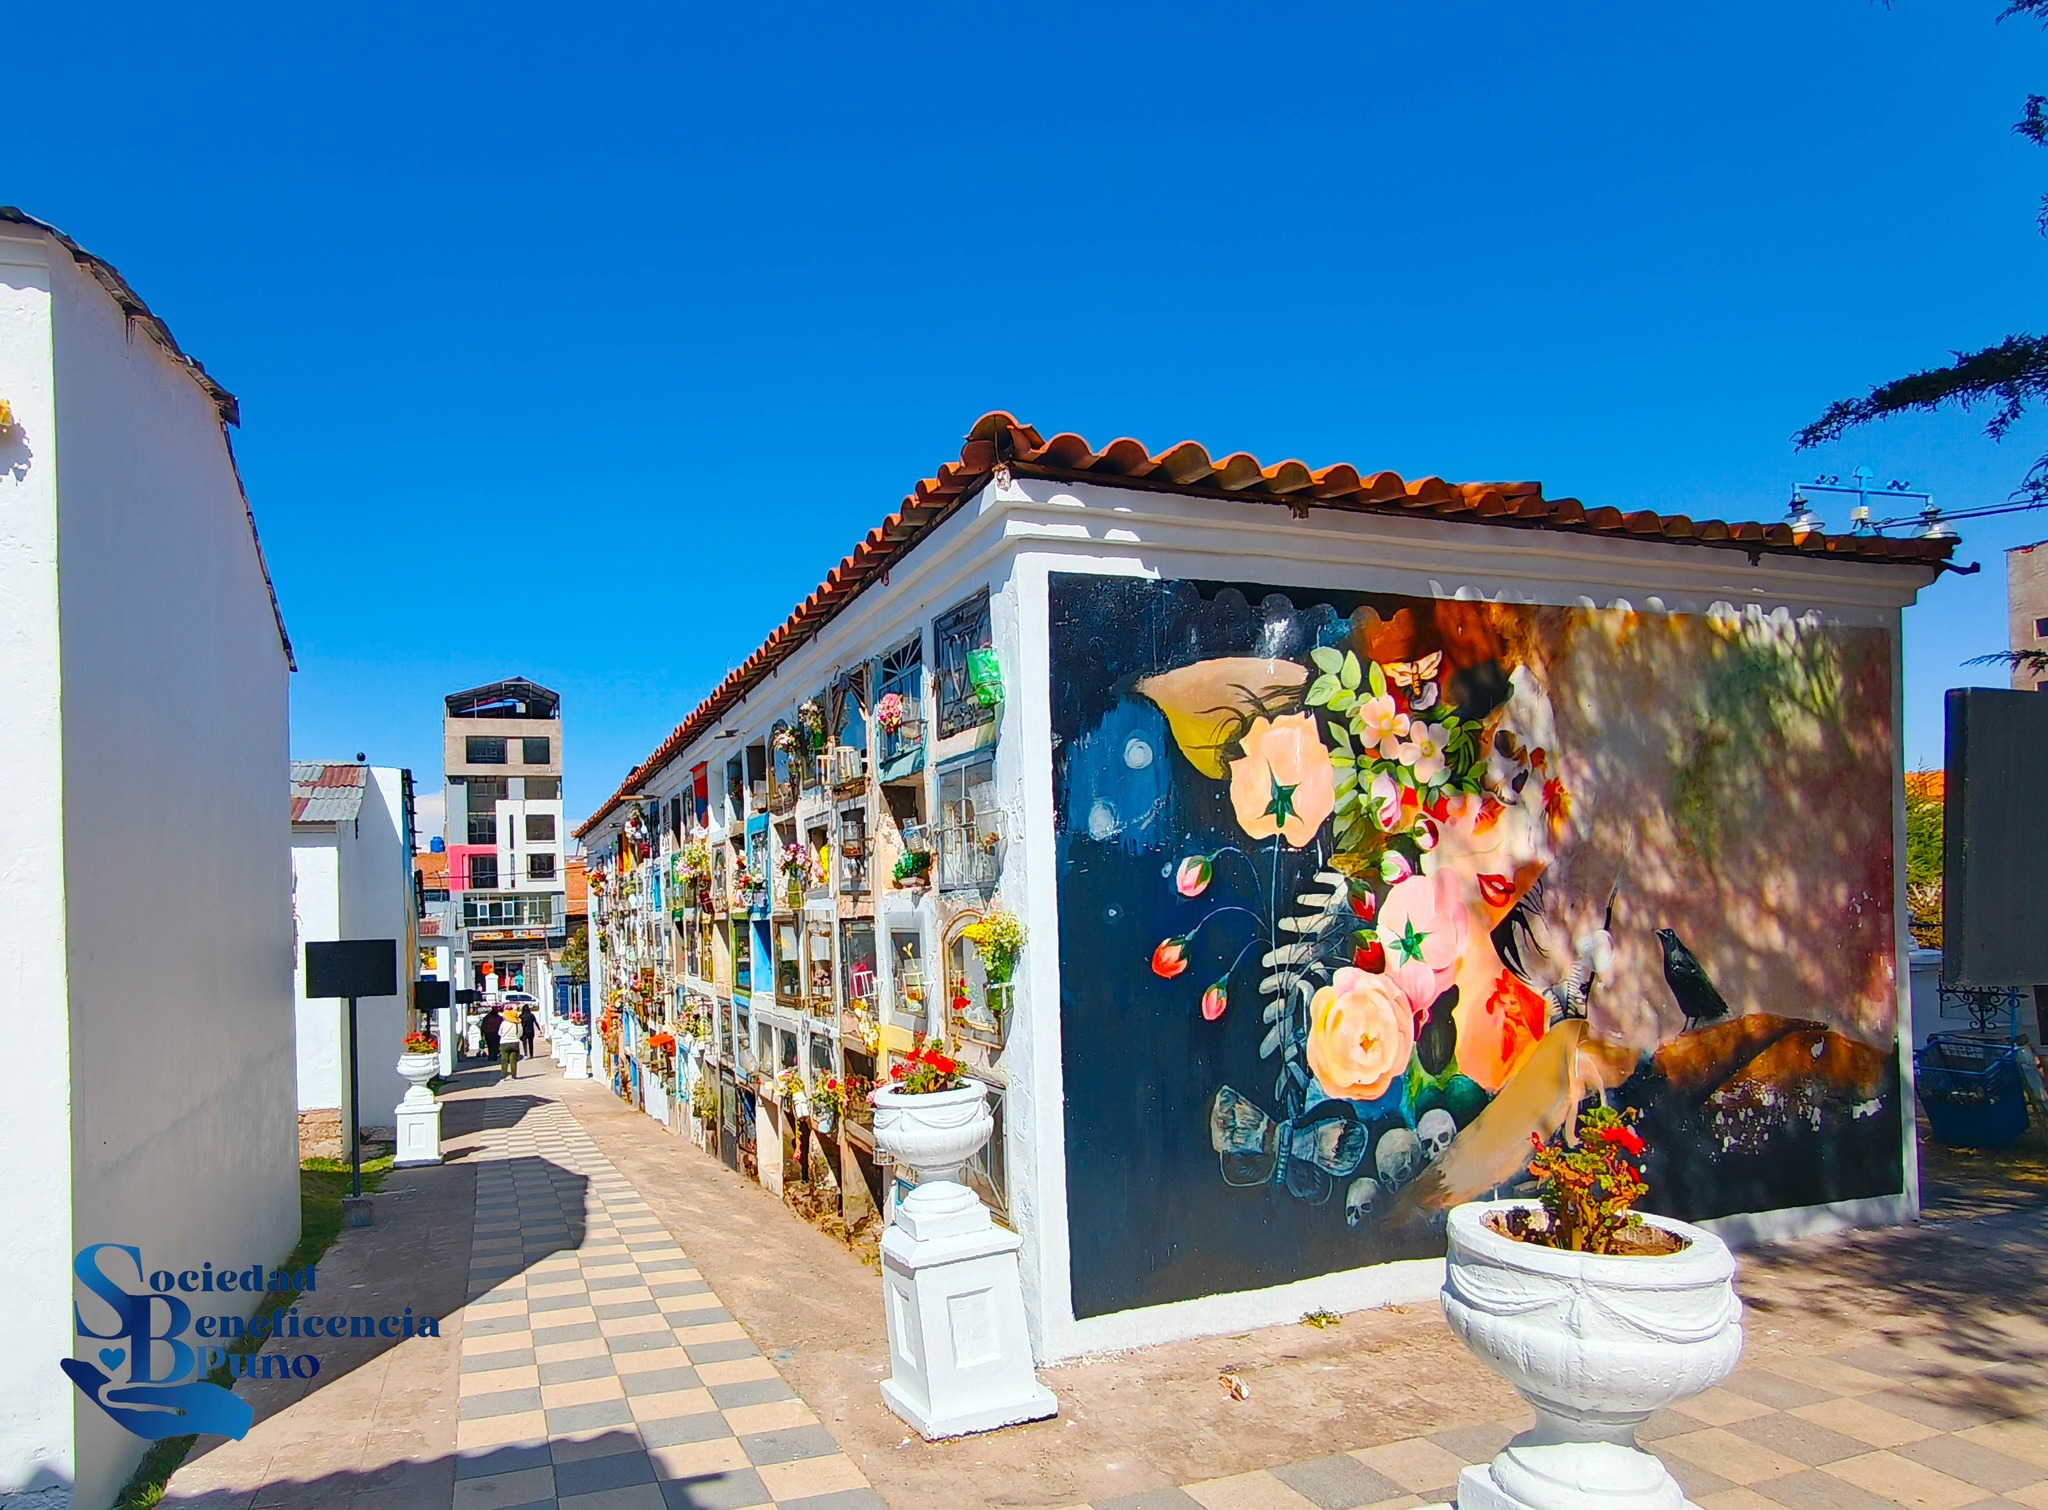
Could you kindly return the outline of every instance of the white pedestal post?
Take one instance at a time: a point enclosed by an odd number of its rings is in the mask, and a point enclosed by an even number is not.
[[[939,1180],[920,1184],[903,1202],[881,1243],[892,1373],[881,1385],[886,1405],[927,1439],[951,1437],[1056,1416],[1057,1399],[1034,1375],[1016,1255],[1022,1238],[996,1226],[978,1196],[957,1181]]]
[[[399,1060],[398,1071],[408,1082],[408,1089],[395,1110],[396,1138],[394,1167],[408,1167],[441,1163],[441,1108],[435,1095],[425,1084],[439,1066],[438,1053],[406,1054]]]
[[[589,1051],[588,1029],[572,1025],[563,1029],[563,1044],[559,1060],[563,1067],[563,1078],[569,1080],[586,1080],[590,1078],[588,1063]]]

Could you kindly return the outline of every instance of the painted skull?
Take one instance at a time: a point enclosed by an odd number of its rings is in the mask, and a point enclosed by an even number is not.
[[[1357,1228],[1370,1220],[1374,1204],[1379,1191],[1378,1181],[1372,1175],[1362,1175],[1351,1181],[1347,1189],[1345,1200],[1345,1220],[1350,1227]]]
[[[1382,1134],[1374,1149],[1375,1166],[1381,1182],[1391,1191],[1397,1191],[1414,1179],[1423,1166],[1421,1143],[1414,1132],[1405,1127],[1395,1127]]]
[[[1439,1107],[1425,1112],[1418,1121],[1415,1133],[1421,1143],[1422,1158],[1427,1162],[1434,1162],[1443,1156],[1457,1133],[1456,1121],[1447,1110]]]

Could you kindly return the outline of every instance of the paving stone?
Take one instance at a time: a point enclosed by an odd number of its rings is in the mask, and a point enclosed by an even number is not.
[[[1334,1455],[1271,1469],[1273,1476],[1311,1501],[1321,1510],[1353,1510],[1357,1507],[1397,1497],[1404,1492],[1401,1485],[1345,1454]]]
[[[786,1428],[744,1435],[738,1439],[750,1462],[757,1465],[791,1461],[796,1459],[829,1455],[838,1451],[838,1445],[825,1427],[812,1425]]]
[[[664,1481],[661,1486],[668,1510],[747,1510],[751,1507],[771,1505],[772,1501],[758,1474],[751,1469],[735,1469],[699,1475],[688,1479]]]
[[[640,1423],[640,1436],[650,1448],[673,1447],[731,1436],[730,1425],[721,1413],[713,1411]]]
[[[555,1468],[556,1493],[562,1497],[655,1482],[655,1473],[647,1453],[643,1450],[624,1452],[559,1464]]]
[[[741,1381],[710,1386],[710,1393],[715,1403],[722,1409],[761,1404],[793,1398],[793,1393],[780,1377]]]

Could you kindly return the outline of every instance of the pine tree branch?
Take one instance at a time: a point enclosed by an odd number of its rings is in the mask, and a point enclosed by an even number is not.
[[[1876,387],[1864,398],[1836,401],[1818,419],[1795,434],[1795,443],[1801,450],[1834,440],[1851,428],[1906,411],[1932,411],[1951,406],[1967,410],[1982,402],[1995,401],[1998,407],[1986,425],[1986,433],[1995,440],[2003,437],[2031,400],[2048,397],[2048,339],[2016,334],[1995,346],[1971,353],[1957,353],[1951,365],[1923,371]],[[2048,8],[2048,0],[2037,1]]]
[[[2036,648],[2000,651],[1971,658],[1964,664],[1973,665],[1999,665],[2024,671],[2037,676],[2048,676],[2048,650]]]

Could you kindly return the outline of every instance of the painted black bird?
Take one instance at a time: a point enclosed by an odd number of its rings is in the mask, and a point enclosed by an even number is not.
[[[1662,928],[1655,933],[1662,947],[1664,977],[1685,1018],[1688,1032],[1705,1022],[1727,1017],[1731,1010],[1693,954],[1670,928]]]

